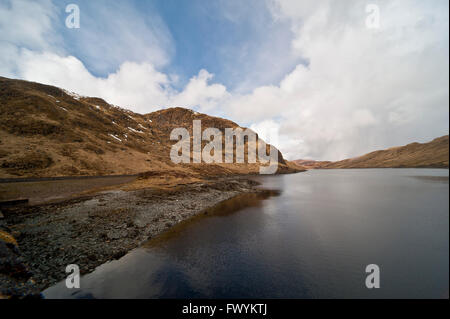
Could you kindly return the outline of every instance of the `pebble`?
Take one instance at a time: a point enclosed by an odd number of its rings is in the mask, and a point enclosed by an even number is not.
[[[224,192],[213,190],[205,191],[205,195],[199,198],[192,198],[192,191],[178,194],[180,198],[153,200],[148,202],[148,213],[143,209],[135,214],[135,208],[132,204],[130,208],[124,209],[118,205],[124,205],[124,200],[131,198],[136,201],[132,192],[114,200],[109,209],[96,212],[95,218],[90,220],[83,205],[67,206],[54,218],[50,218],[55,211],[45,208],[42,215],[33,215],[27,216],[26,225],[32,225],[31,229],[25,228],[14,235],[26,237],[22,247],[30,264],[36,289],[41,289],[50,286],[60,280],[64,279],[66,264],[76,263],[87,272],[92,272],[98,266],[109,260],[122,258],[132,247],[137,247],[141,243],[179,222],[200,211],[205,206],[210,205],[212,200],[219,202],[235,194],[227,189],[235,187],[231,184],[225,183]],[[3,216],[0,211],[0,224],[7,221],[2,221]],[[76,220],[72,211],[78,213]],[[62,215],[66,219],[59,219]],[[175,206],[172,202],[178,202]]]

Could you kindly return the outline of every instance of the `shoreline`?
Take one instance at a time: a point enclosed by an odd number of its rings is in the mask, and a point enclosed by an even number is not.
[[[142,188],[134,190],[107,190],[91,195],[59,202],[9,209],[3,212],[4,216],[0,221],[0,230],[12,235],[17,244],[4,242],[0,236],[0,288],[0,298],[5,296],[22,297],[39,297],[42,291],[67,277],[65,269],[68,264],[78,264],[81,274],[91,273],[97,267],[109,261],[120,258],[130,251],[151,239],[164,233],[172,227],[204,213],[222,202],[244,193],[263,193],[269,191],[258,187],[259,183],[246,176],[238,177],[234,176],[219,178],[177,186],[173,189]],[[9,254],[5,254],[5,249],[9,250]]]

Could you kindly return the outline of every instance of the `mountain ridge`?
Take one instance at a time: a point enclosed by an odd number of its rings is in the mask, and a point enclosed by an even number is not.
[[[374,151],[357,157],[334,162],[316,162],[316,168],[324,169],[345,168],[449,168],[449,135],[444,135],[426,143],[418,143],[416,142],[401,146],[392,147],[387,149]]]
[[[141,114],[113,105],[98,97],[86,97],[49,85],[0,77],[0,106],[2,113],[0,120],[0,178],[110,175],[137,174],[149,171],[162,173],[170,171],[191,175],[215,175],[256,174],[259,169],[259,163],[231,164],[188,164],[176,165],[170,161],[170,148],[176,141],[170,141],[170,131],[176,127],[185,127],[192,133],[192,120],[197,119],[202,120],[202,127],[233,128],[241,127],[232,121],[199,113],[189,109],[178,107],[165,109],[146,114]],[[279,151],[278,173],[301,171],[300,168],[285,160]]]

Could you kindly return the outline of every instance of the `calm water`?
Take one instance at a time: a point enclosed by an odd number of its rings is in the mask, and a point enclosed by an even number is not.
[[[255,195],[243,196],[220,206],[214,215],[194,219],[118,260],[100,266],[92,273],[82,277],[80,290],[67,290],[63,282],[46,290],[43,294],[49,298],[326,298],[448,298],[449,280],[449,189],[448,170],[418,169],[372,169],[368,170],[316,170],[294,175],[259,177],[265,188],[281,190],[279,195],[261,199]],[[370,290],[365,287],[365,266],[376,263],[381,269],[381,288]]]

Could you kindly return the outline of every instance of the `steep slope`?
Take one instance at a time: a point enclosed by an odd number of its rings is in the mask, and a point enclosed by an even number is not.
[[[419,143],[412,143],[405,146],[395,147],[385,150],[375,151],[359,157],[344,160],[320,166],[320,168],[407,168],[449,168],[449,136],[447,135],[435,139],[430,142],[421,144]]]
[[[171,108],[143,115],[112,105],[99,98],[83,97],[52,86],[0,77],[0,178],[23,177],[34,177],[135,174],[147,171],[199,175],[250,174],[258,172],[260,164],[190,164],[176,165],[170,161],[170,150],[175,141],[170,141],[170,133],[175,126],[189,128],[192,137],[192,120],[197,119],[202,120],[202,128],[215,127],[221,129],[239,127],[236,123],[227,120],[198,113],[182,108]],[[291,172],[299,169],[284,160],[280,152],[279,172]]]

